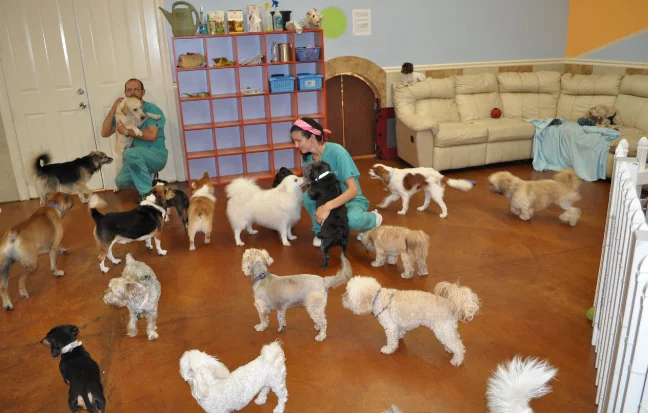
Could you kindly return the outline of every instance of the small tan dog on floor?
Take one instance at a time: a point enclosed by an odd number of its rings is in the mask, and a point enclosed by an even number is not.
[[[190,244],[189,251],[195,250],[194,240],[197,233],[202,232],[205,236],[204,244],[209,244],[212,230],[213,216],[216,200],[212,183],[210,177],[206,171],[203,177],[191,184],[193,192],[190,199],[188,214],[188,233]]]
[[[405,272],[401,274],[402,278],[413,278],[415,265],[418,265],[418,275],[423,276],[428,274],[426,261],[429,249],[430,239],[428,235],[422,230],[414,231],[407,228],[395,226],[380,226],[360,234],[359,239],[362,243],[363,247],[368,251],[376,251],[376,259],[370,264],[374,267],[383,267],[386,261],[392,265],[396,264],[400,255],[404,266]]]
[[[547,208],[553,204],[560,206],[565,212],[558,217],[564,223],[575,226],[581,215],[581,210],[572,205],[582,198],[578,191],[581,181],[574,170],[564,170],[559,172],[551,179],[532,181],[525,181],[513,175],[509,172],[497,172],[488,177],[490,190],[494,193],[503,195],[511,200],[511,211],[522,220],[530,220],[536,212]]]
[[[269,273],[267,269],[274,261],[266,250],[252,249],[246,249],[242,259],[242,270],[245,276],[251,276],[256,308],[260,318],[260,324],[255,326],[255,330],[264,331],[268,326],[270,310],[276,310],[279,324],[279,332],[284,331],[286,324],[285,312],[288,308],[299,306],[305,307],[310,317],[315,323],[315,329],[320,332],[315,339],[322,342],[326,337],[327,321],[325,312],[329,289],[338,287],[346,283],[352,277],[352,269],[348,260],[344,254],[341,255],[342,267],[334,276],[325,277],[309,274],[303,274],[280,277]]]
[[[8,292],[9,277],[12,266],[18,261],[22,266],[23,272],[19,280],[19,290],[21,298],[26,299],[30,297],[26,289],[26,278],[34,273],[37,268],[38,254],[48,252],[50,256],[50,267],[53,274],[58,277],[63,276],[65,271],[59,270],[56,266],[58,255],[67,252],[60,246],[63,236],[63,229],[62,220],[67,211],[74,206],[71,195],[59,192],[55,192],[48,195],[44,206],[40,207],[31,217],[15,226],[6,232],[0,240],[0,271],[2,278],[2,288],[0,292],[5,310],[12,310],[13,308]]]

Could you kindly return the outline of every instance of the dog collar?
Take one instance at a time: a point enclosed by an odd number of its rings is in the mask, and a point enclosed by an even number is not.
[[[375,317],[377,317],[388,308],[391,304],[393,298],[395,294],[392,294],[390,297],[389,301],[386,306],[381,309],[376,315],[374,312]],[[373,309],[373,305],[375,305],[376,300],[382,288],[381,288],[374,298],[374,300],[372,306],[372,311]]]
[[[258,282],[263,279],[270,275],[268,271],[266,271],[258,275],[252,280],[252,284],[253,286]]]
[[[389,185],[393,176],[395,169],[392,169],[391,171],[386,185]]]
[[[57,204],[51,201],[46,203],[46,206],[54,207],[56,209],[63,215],[65,214],[64,210]]]
[[[69,344],[62,348],[61,353],[62,354],[64,354],[72,351],[73,349],[82,345],[82,342],[77,340]]]
[[[319,182],[318,181],[331,173],[330,171],[324,171],[323,173],[318,176],[315,180],[315,182]]]
[[[144,200],[140,202],[140,206],[149,206],[154,208],[160,212],[161,212],[163,218],[165,218],[166,212],[167,211],[163,208],[152,202],[147,200]]]

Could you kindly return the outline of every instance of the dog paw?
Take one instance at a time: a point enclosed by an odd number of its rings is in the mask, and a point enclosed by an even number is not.
[[[266,403],[267,399],[267,395],[263,396],[260,393],[259,395],[255,400],[255,404],[260,405],[262,405]]]
[[[261,324],[258,324],[254,326],[254,329],[259,332],[263,331],[268,327]]]
[[[23,299],[27,299],[29,298],[29,294],[25,291],[21,291],[20,293],[20,297]]]
[[[137,330],[134,330],[130,329],[128,330],[126,335],[129,337],[136,337],[137,335]]]
[[[148,117],[154,120],[158,120],[162,117],[160,115],[154,114],[149,113],[148,115],[147,113],[147,117]]]
[[[247,234],[254,235],[258,233],[258,230],[251,230],[247,231],[249,233]]]
[[[290,242],[286,240],[287,241],[282,241],[283,246],[284,246],[288,247],[292,245],[291,244]]]
[[[390,347],[386,345],[381,348],[381,352],[384,354],[392,354],[397,349],[395,348]]]
[[[383,204],[379,204],[375,206],[377,207],[375,208],[381,209],[385,209],[385,206]]]
[[[134,129],[133,131],[135,135],[135,136],[140,137],[144,134],[138,129]]]
[[[59,255],[64,255],[69,254],[69,251],[67,249],[61,248],[59,250]]]
[[[297,238],[297,237],[293,235],[290,235],[289,234],[288,239],[292,241],[292,240],[296,240]]]
[[[195,245],[190,245],[189,250],[192,251],[196,250]]]
[[[81,198],[81,203],[82,203],[84,204],[89,202],[89,199],[83,198]]]
[[[447,217],[447,213],[443,213],[439,215],[441,217],[439,218],[443,218]]]
[[[53,271],[54,276],[59,277],[64,276],[64,274],[65,274],[63,270],[57,270]]]
[[[276,331],[280,333],[284,331],[285,330],[285,326],[280,326],[278,330]]]
[[[398,211],[397,214],[400,215],[405,215],[406,213],[406,211]]]
[[[206,244],[210,244],[211,240],[209,238],[205,238],[204,243]]]
[[[384,265],[376,261],[372,261],[374,262],[371,262],[371,265],[374,267],[381,267]]]
[[[405,272],[401,274],[401,278],[406,279],[412,278],[413,276],[413,274],[407,273]]]
[[[167,255],[167,251],[165,250],[160,249],[158,250],[157,251],[158,255],[164,256]]]
[[[153,248],[152,244],[147,243],[146,246],[146,247],[148,250],[152,250]]]
[[[123,261],[120,259],[113,259],[115,260],[111,260],[113,264],[117,265],[121,263]]]
[[[420,272],[417,274],[421,277],[426,276],[429,274],[426,270],[425,272]]]
[[[236,244],[238,246],[244,246],[245,244],[245,243],[241,241],[237,241]]]
[[[463,363],[463,359],[455,356],[455,357],[452,358],[450,362],[453,366],[458,367]]]
[[[165,218],[165,222],[169,222],[170,220],[169,216],[167,215]]]
[[[109,268],[102,264],[100,264],[100,269],[102,273],[107,273],[109,270]]]
[[[320,342],[326,339],[326,334],[321,333],[319,334],[315,337],[315,340],[319,342]]]
[[[150,341],[157,340],[159,337],[158,333],[155,331],[153,331],[148,334],[148,338]]]
[[[421,212],[425,210],[427,208],[420,206],[422,207],[417,207],[416,209]]]
[[[113,190],[113,193],[116,193],[120,191],[121,190],[117,187],[116,186]]]
[[[13,310],[13,305],[11,303],[3,305],[4,310],[8,311]]]

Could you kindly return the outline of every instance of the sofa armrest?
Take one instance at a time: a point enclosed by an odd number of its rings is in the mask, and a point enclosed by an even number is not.
[[[397,114],[398,119],[402,121],[405,126],[411,130],[417,132],[426,130],[430,130],[434,134],[438,133],[439,128],[438,121],[434,119],[414,114]]]

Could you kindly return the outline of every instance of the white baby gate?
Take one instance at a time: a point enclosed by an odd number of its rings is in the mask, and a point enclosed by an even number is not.
[[[598,412],[613,413],[648,412],[648,227],[646,223],[645,202],[640,199],[642,185],[648,184],[648,170],[645,165],[648,154],[648,139],[644,136],[639,143],[636,158],[627,158],[628,144],[625,139],[620,142],[616,150],[601,259],[594,303],[595,310],[592,343],[595,347],[597,375],[596,379]]]

